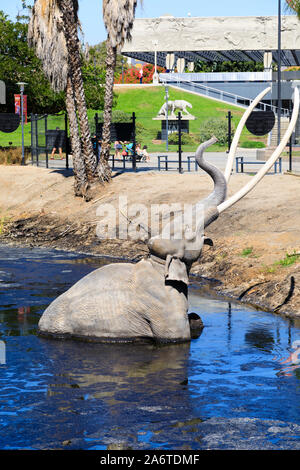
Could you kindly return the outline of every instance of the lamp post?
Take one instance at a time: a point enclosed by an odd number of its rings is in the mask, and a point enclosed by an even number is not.
[[[155,41],[152,41],[154,48],[154,65],[155,67],[153,77],[153,84],[158,84],[159,79],[158,81],[157,64],[157,52],[158,40],[153,40]]]
[[[278,68],[277,81],[277,99],[278,103],[277,116],[278,125],[277,126],[278,131],[277,134],[278,140],[278,144],[279,146],[281,135],[281,0],[278,0],[278,59],[277,64]]]
[[[21,164],[24,165],[25,165],[24,145],[24,113],[23,109],[24,109],[23,95],[25,86],[27,83],[23,82],[19,82],[16,84],[20,86],[21,102],[21,118],[22,136],[22,160]]]
[[[168,87],[169,86],[165,85],[165,91],[166,109],[166,149],[168,152],[168,100],[169,96],[168,91]]]

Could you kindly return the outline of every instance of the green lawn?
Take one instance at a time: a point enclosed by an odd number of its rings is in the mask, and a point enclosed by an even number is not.
[[[150,152],[158,152],[166,150],[166,143],[157,144],[151,142],[157,138],[158,133],[161,129],[161,122],[152,120],[157,114],[164,101],[165,91],[163,87],[157,87],[141,88],[135,87],[133,88],[116,88],[116,92],[118,96],[117,105],[115,109],[125,111],[131,114],[134,110],[136,114],[137,122],[143,126],[142,137],[140,137],[141,143],[143,145],[147,144]],[[190,122],[190,134],[196,137],[199,132],[199,127],[201,122],[213,117],[225,118],[229,110],[232,112],[232,117],[235,129],[244,111],[242,109],[178,90],[169,87],[169,100],[184,99],[192,104],[193,108],[189,111],[198,119]],[[0,131],[0,146],[8,146],[10,141],[15,146],[21,146],[21,126],[14,133],[6,134]],[[47,124],[48,129],[55,129],[57,126],[64,130],[64,115],[60,116],[49,116]],[[253,137],[245,128],[241,137],[240,145],[246,141],[252,140],[259,141],[265,141],[264,138]],[[24,138],[25,146],[31,146],[31,137],[30,132],[31,126],[28,122],[24,127]],[[39,141],[41,145],[44,143],[43,132],[43,121],[40,121],[39,129],[40,133]],[[195,145],[183,145],[183,151],[191,151],[195,150]],[[92,110],[88,110],[89,121],[92,121],[97,111]],[[212,151],[224,150],[226,148],[215,145],[209,148]],[[177,151],[177,145],[169,145],[169,151]]]
[[[21,126],[19,126],[19,127],[15,132],[11,133],[5,133],[0,131],[0,146],[5,146],[3,147],[9,146],[11,141],[13,146],[21,146],[22,140]],[[30,146],[31,144],[30,127],[30,123],[27,123],[24,127],[24,142],[25,146]]]
[[[136,88],[131,89],[125,88],[117,88],[118,100],[116,109],[126,111],[130,113],[135,112],[137,120],[145,127],[145,138],[141,145],[148,144],[150,152],[159,151],[165,151],[166,147],[166,143],[158,144],[153,144],[151,140],[156,139],[158,131],[162,130],[160,121],[155,121],[151,119],[156,116],[165,99],[165,89],[162,87]],[[210,118],[221,118],[225,119],[229,110],[232,112],[232,120],[236,128],[244,111],[243,109],[229,105],[169,87],[169,100],[179,100],[183,99],[191,103],[193,108],[188,110],[198,119],[190,122],[190,134],[196,137],[199,132],[200,123]],[[264,142],[264,138],[255,137],[244,128],[240,142],[252,140]],[[190,151],[195,150],[195,145],[184,145],[183,150]],[[226,148],[215,145],[208,149],[212,151],[223,150]],[[177,145],[169,145],[169,151],[177,151]]]
[[[0,146],[6,147],[10,145],[10,141],[12,146],[21,146],[22,142],[22,130],[21,125],[16,131],[12,133],[5,133],[0,131]],[[65,124],[64,115],[56,116],[55,115],[47,117],[47,129],[55,129],[56,127],[60,127],[60,129],[65,129]],[[24,146],[31,146],[31,123],[27,121],[27,124],[24,124]],[[38,123],[39,141],[39,145],[43,146],[45,143],[45,136],[44,132],[45,128],[44,120],[40,120]]]

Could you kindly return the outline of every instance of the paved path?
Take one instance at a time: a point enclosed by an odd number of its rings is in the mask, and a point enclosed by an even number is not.
[[[178,162],[178,152],[171,152],[167,153],[161,152],[151,154],[149,163],[137,163],[137,168],[138,172],[145,171],[158,171],[158,155],[168,155],[170,160],[177,160],[173,163],[168,163],[168,170],[171,172],[177,172],[179,167]],[[203,157],[223,171],[225,170],[228,154],[225,152],[206,152]],[[66,169],[66,160],[56,160],[49,160],[49,168],[56,169]],[[245,165],[244,169],[246,173],[255,173],[261,169],[262,165],[258,163],[258,164]],[[256,157],[256,151],[250,152],[247,149],[247,155],[245,155],[245,161],[259,161]],[[300,159],[293,158],[292,170],[300,172]],[[115,161],[115,171],[123,171],[123,161]],[[289,161],[282,161],[282,172],[289,170]],[[182,162],[187,161],[187,156],[192,156],[193,152],[182,152]],[[126,165],[126,171],[132,171],[132,164],[128,162]],[[182,167],[185,174],[188,170],[187,163],[183,163]],[[72,157],[69,157],[69,167],[71,170],[73,166]],[[39,166],[46,167],[45,162],[40,162]],[[191,170],[194,171],[195,167],[194,163],[191,163]],[[242,152],[238,151],[236,155],[239,156],[243,156]],[[235,160],[233,170],[235,173]]]

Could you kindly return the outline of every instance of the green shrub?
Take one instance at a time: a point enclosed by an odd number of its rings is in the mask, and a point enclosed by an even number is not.
[[[121,110],[113,110],[112,113],[112,121],[113,123],[128,122],[132,122],[132,114],[130,114]],[[103,122],[103,112],[99,113],[98,114],[98,122]]]
[[[244,141],[241,145],[240,144],[241,148],[265,148],[265,144],[263,142],[257,141]]]
[[[226,119],[218,118],[212,118],[203,122],[200,127],[200,131],[199,136],[200,138],[200,142],[204,142],[210,139],[214,135],[218,140],[217,145],[222,146],[226,145],[228,141],[228,122]],[[232,124],[232,137],[234,134],[234,129]]]
[[[195,142],[192,136],[187,133],[183,132],[181,135],[181,144],[183,145],[194,144]],[[174,132],[170,134],[169,133],[168,142],[169,144],[174,145],[178,145],[179,141],[179,134],[178,132]]]
[[[141,144],[143,146],[147,141],[152,140],[155,136],[155,132],[148,129],[139,121],[137,121],[136,124],[136,142]]]
[[[286,257],[274,263],[274,265],[289,266],[299,261],[299,257],[300,257],[299,253],[293,252],[295,253],[289,254],[287,252]]]
[[[246,248],[242,251],[241,256],[246,257],[252,254],[253,250],[253,248],[251,247],[247,247],[249,248]]]

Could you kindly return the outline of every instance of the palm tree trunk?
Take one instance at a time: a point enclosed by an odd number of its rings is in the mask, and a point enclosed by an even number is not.
[[[105,182],[111,180],[111,170],[108,162],[110,154],[111,139],[110,132],[110,128],[112,117],[113,93],[114,75],[115,71],[117,51],[114,46],[113,48],[108,38],[106,42],[106,79],[104,103],[103,120],[102,138],[102,142],[100,160],[98,166],[98,174],[101,181]]]
[[[89,181],[93,180],[96,176],[97,160],[93,150],[88,120],[81,68],[80,47],[77,30],[78,26],[78,17],[77,19],[78,4],[78,0],[60,0],[60,7],[62,12],[65,36],[68,52],[68,56],[70,71],[72,75],[72,80],[74,89],[79,121],[83,152],[87,177]]]
[[[70,76],[68,78],[66,92],[66,106],[69,122],[70,137],[71,143],[73,163],[73,169],[75,181],[74,182],[74,191],[76,196],[86,196],[88,186],[87,177],[85,169],[85,165],[84,161],[82,157],[81,148],[81,144],[79,136],[78,122],[77,118],[76,109],[73,86]]]

